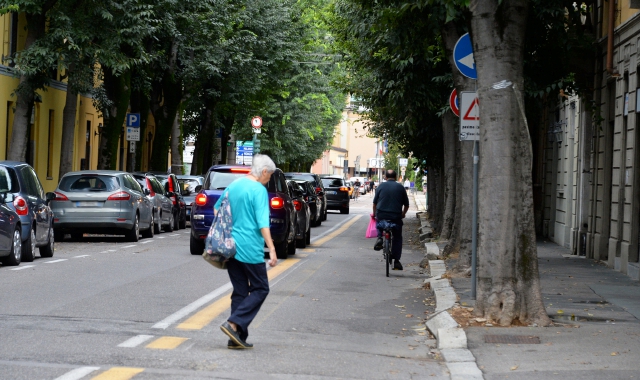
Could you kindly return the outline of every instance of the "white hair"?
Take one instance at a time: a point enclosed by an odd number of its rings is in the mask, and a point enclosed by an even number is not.
[[[259,177],[266,168],[268,173],[272,173],[276,171],[276,166],[269,156],[260,154],[253,155],[253,159],[250,173],[255,177]]]

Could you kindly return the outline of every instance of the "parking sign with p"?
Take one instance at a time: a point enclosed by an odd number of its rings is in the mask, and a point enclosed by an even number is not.
[[[128,113],[126,116],[126,126],[129,127],[140,127],[140,114],[138,113]]]

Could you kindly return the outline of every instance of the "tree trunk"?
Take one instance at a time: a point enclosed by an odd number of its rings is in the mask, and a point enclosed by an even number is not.
[[[166,172],[168,168],[168,155],[172,133],[176,116],[182,100],[182,86],[171,73],[167,73],[162,80],[161,94],[156,97],[157,103],[151,107],[156,124],[156,129],[150,165],[150,170],[153,170]]]
[[[181,112],[177,112],[174,119],[174,124],[172,128],[171,141],[171,173],[178,175],[183,175],[183,161],[181,145],[182,138],[181,121]]]
[[[444,201],[442,223],[442,230],[439,237],[443,240],[449,240],[453,225],[455,214],[456,186],[456,138],[457,138],[455,125],[456,121],[455,115],[451,112],[446,112],[443,118],[443,134],[444,168]]]
[[[456,138],[456,147],[455,151],[456,157],[455,168],[456,172],[455,203],[454,223],[453,223],[451,235],[449,240],[443,251],[443,255],[446,257],[456,253],[459,251],[460,242],[460,238],[462,203],[462,179],[461,142]]]
[[[75,134],[77,110],[78,95],[73,86],[68,85],[67,89],[65,105],[63,112],[62,134],[60,152],[60,163],[58,179],[59,181],[63,175],[73,170],[73,161],[75,142]],[[75,67],[71,66],[68,70],[69,75],[74,75],[73,71]]]
[[[428,189],[429,193],[428,198],[428,202],[429,218],[430,216],[433,231],[437,234],[441,231],[442,219],[442,188],[443,190],[441,169],[432,166],[428,170]]]
[[[196,137],[191,170],[191,175],[198,175],[204,173],[209,168],[204,166],[204,156],[205,146],[209,137],[209,130],[211,127],[213,115],[213,105],[208,103],[205,107],[205,114],[202,127]]]
[[[101,110],[104,116],[103,120],[104,124],[100,138],[100,151],[98,163],[98,169],[103,170],[116,170],[118,154],[118,150],[131,95],[131,88],[130,84],[131,76],[131,71],[127,71],[118,76],[114,76],[109,68],[104,68],[104,85],[107,92],[107,96],[112,103],[110,107],[106,110]]]
[[[510,326],[516,318],[523,323],[545,326],[551,323],[543,305],[540,288],[537,257],[532,190],[532,160],[531,143],[524,113],[523,84],[524,38],[528,4],[527,0],[514,0],[506,2],[498,0],[472,0],[470,7],[472,14],[471,26],[474,55],[478,73],[478,92],[480,108],[480,155],[479,190],[478,289],[474,314],[496,321],[503,326]]]
[[[459,257],[454,270],[460,272],[467,270],[471,266],[472,236],[472,220],[473,170],[473,141],[458,141],[459,149],[459,174],[457,178],[457,197],[456,204],[460,209],[458,214],[459,220],[454,221],[458,227],[456,239],[451,241],[451,246],[445,247],[445,253],[448,254],[457,252]],[[453,58],[453,50],[458,40],[463,34],[459,30],[456,24],[452,21],[447,23],[443,26],[442,33],[443,38],[453,76],[455,86],[458,94],[464,91],[475,91],[475,85],[474,81],[462,75],[456,67]]]

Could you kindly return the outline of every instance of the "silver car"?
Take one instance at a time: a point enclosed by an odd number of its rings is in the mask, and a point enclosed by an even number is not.
[[[133,173],[132,176],[136,180],[143,190],[145,195],[151,202],[153,209],[154,232],[160,234],[162,229],[168,232],[172,232],[175,224],[173,212],[173,201],[167,197],[169,196],[162,185],[154,175],[147,173]]]
[[[54,214],[54,232],[56,241],[61,241],[65,233],[70,233],[75,240],[81,238],[83,233],[97,233],[102,234],[125,235],[128,241],[138,241],[141,229],[144,237],[152,237],[154,232],[153,227],[153,217],[151,201],[146,197],[141,187],[131,174],[120,171],[99,170],[97,171],[81,171],[68,173],[63,176],[55,192],[56,198],[51,201],[51,208]]]

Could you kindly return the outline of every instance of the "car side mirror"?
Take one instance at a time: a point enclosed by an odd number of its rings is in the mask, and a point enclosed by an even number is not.
[[[201,191],[202,189],[202,185],[197,185],[195,188],[195,192],[197,193]]]
[[[48,192],[45,194],[45,198],[47,202],[48,203],[53,200],[56,199],[56,194],[52,192]]]
[[[149,189],[147,188],[146,187],[143,191],[145,195],[149,196],[151,193]]]

